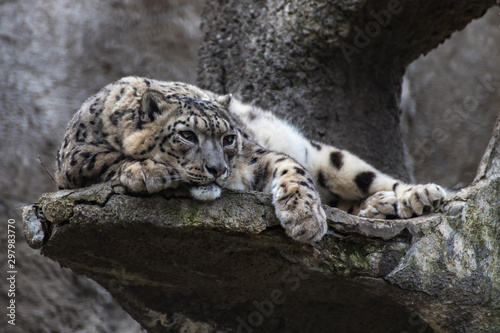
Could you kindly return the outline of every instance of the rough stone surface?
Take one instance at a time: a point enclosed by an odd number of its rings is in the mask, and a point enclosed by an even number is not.
[[[352,230],[340,239],[335,234],[316,247],[303,246],[288,239],[277,223],[268,195],[227,192],[222,199],[212,203],[197,203],[190,199],[157,195],[149,198],[132,197],[124,194],[112,194],[103,206],[83,191],[72,191],[61,196],[57,193],[45,195],[32,209],[50,226],[42,253],[77,272],[95,280],[108,289],[126,310],[145,327],[152,331],[178,331],[187,322],[222,330],[237,329],[240,317],[249,324],[255,324],[252,314],[256,309],[254,301],[265,307],[278,291],[283,293],[275,307],[265,318],[261,327],[268,331],[285,330],[302,331],[307,328],[317,331],[354,327],[357,332],[371,327],[390,328],[393,324],[388,313],[398,313],[400,329],[411,328],[404,318],[411,316],[393,300],[371,295],[368,289],[350,279],[338,278],[362,275],[380,277],[395,266],[407,247],[411,237],[409,232],[393,236],[386,244],[375,237],[363,246],[359,234],[370,235],[370,229],[378,236],[378,227],[359,227],[350,222],[346,228]],[[347,317],[345,310],[361,313],[374,304],[380,305],[380,312],[372,311],[356,324]],[[113,190],[109,184],[92,187],[90,191],[106,198]],[[59,222],[53,224],[46,219],[45,208]],[[332,216],[350,218],[347,214],[336,212]],[[71,218],[67,218],[67,207],[72,207]],[[338,227],[333,230],[344,233],[345,229]],[[332,248],[333,255],[321,248]],[[381,263],[380,257],[386,257],[386,262]],[[333,268],[339,276],[331,274]],[[51,207],[62,207],[59,211]]]
[[[474,183],[480,182],[480,181],[491,178],[496,177],[500,175],[500,117],[497,119],[493,133],[486,150],[486,152],[480,162],[479,166],[478,171],[474,180]]]
[[[313,246],[304,246],[289,239],[279,225],[268,195],[257,193],[225,192],[222,198],[210,203],[198,202],[171,193],[146,197],[136,197],[114,191],[111,184],[101,184],[87,189],[47,194],[25,211],[25,216],[37,215],[24,221],[31,229],[35,223],[44,231],[43,254],[78,273],[90,277],[109,290],[122,307],[151,332],[179,331],[193,324],[204,331],[231,331],[246,325],[247,329],[259,328],[265,331],[323,332],[340,331],[455,331],[482,332],[500,330],[500,177],[482,181],[458,194],[456,201],[447,205],[462,205],[462,210],[446,208],[455,215],[438,214],[409,220],[380,221],[357,218],[325,206],[331,229],[324,239]]]

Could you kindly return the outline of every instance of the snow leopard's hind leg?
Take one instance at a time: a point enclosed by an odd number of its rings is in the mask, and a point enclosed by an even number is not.
[[[313,154],[310,165],[311,172],[316,178],[319,191],[326,203],[363,217],[376,218],[410,218],[432,212],[440,206],[446,195],[445,191],[440,186],[433,184],[417,185],[407,184],[397,180],[379,171],[361,159],[347,151],[338,149],[334,147],[312,142]]]

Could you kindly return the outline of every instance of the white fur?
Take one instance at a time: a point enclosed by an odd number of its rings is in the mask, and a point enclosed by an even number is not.
[[[233,98],[230,107],[231,112],[239,116],[243,121],[247,129],[258,142],[261,145],[271,150],[281,152],[290,156],[305,167],[313,174],[318,170],[331,170],[329,154],[334,150],[343,152],[343,162],[347,167],[340,170],[335,170],[336,176],[327,175],[330,181],[335,181],[335,187],[345,200],[358,200],[363,198],[363,193],[360,193],[359,188],[353,183],[353,179],[361,172],[370,171],[374,172],[377,176],[372,185],[373,192],[384,190],[388,190],[397,181],[390,177],[381,173],[361,159],[345,150],[339,150],[330,146],[325,146],[320,150],[316,149],[303,135],[297,128],[283,120],[273,115],[272,113],[250,105],[244,104]],[[328,197],[328,193],[321,189],[317,189],[326,197]]]
[[[218,186],[214,184],[209,184],[211,185],[200,186],[191,188],[190,191],[191,194],[194,199],[202,201],[209,201],[214,200],[220,197],[221,195],[221,188]]]
[[[305,148],[312,152],[312,147],[308,140],[292,125],[276,117],[272,113],[250,105],[244,104],[233,98],[231,102],[230,111],[242,119],[247,129],[258,142],[262,146],[271,150],[285,153],[293,158],[308,169],[306,152]]]

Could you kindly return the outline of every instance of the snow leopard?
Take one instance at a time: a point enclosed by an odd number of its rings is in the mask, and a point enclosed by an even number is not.
[[[348,151],[308,139],[289,123],[258,107],[244,103],[229,95],[219,95],[187,83],[162,81],[139,77],[126,77],[104,87],[84,103],[69,123],[61,146],[57,154],[56,169],[56,183],[60,189],[73,189],[109,181],[119,181],[129,192],[152,194],[181,185],[187,187],[193,200],[208,201],[220,198],[223,189],[270,192],[277,217],[288,235],[300,243],[313,243],[319,241],[328,230],[323,203],[362,217],[373,218],[410,218],[434,211],[445,198],[446,191],[437,184],[413,185],[390,177]]]

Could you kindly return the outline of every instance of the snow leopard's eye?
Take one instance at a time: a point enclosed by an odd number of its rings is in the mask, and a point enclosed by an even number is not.
[[[226,135],[223,139],[223,146],[227,146],[232,145],[235,141],[236,136],[234,135]]]
[[[183,131],[179,133],[179,134],[183,139],[192,143],[197,143],[198,141],[197,137],[195,133],[191,131]]]

